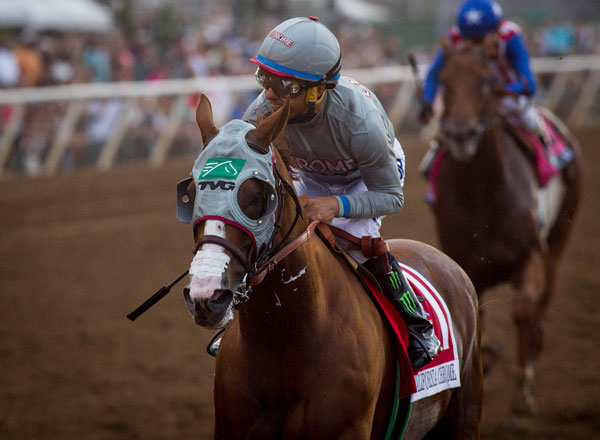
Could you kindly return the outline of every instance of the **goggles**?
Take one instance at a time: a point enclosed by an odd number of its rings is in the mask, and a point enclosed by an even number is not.
[[[290,96],[292,97],[299,94],[306,86],[299,82],[293,80],[280,77],[271,74],[260,67],[255,71],[255,77],[258,84],[265,89],[271,88],[279,98],[283,98]]]

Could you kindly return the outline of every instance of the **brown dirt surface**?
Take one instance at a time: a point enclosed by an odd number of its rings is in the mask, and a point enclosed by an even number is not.
[[[175,183],[190,173],[192,158],[154,170],[142,166],[123,168],[102,174],[89,170],[52,178],[18,179],[0,182],[0,409],[0,439],[140,439],[211,438],[213,422],[212,386],[215,362],[204,351],[211,332],[194,325],[181,297],[182,282],[173,292],[133,324],[124,316],[160,287],[185,270],[191,261],[192,240],[190,227],[175,220]],[[541,411],[529,434],[509,434],[505,429],[512,383],[515,335],[510,318],[511,293],[506,287],[495,288],[481,300],[487,314],[484,341],[503,344],[499,365],[486,379],[482,439],[600,439],[599,373],[600,318],[600,221],[600,151],[598,143],[599,129],[578,132],[586,161],[585,193],[573,234],[559,272],[556,293],[545,320],[546,348],[538,364],[535,388]],[[385,220],[383,236],[411,238],[437,245],[432,214],[423,200],[424,183],[415,170],[426,148],[418,139],[400,137],[409,159],[406,187],[406,206],[402,212]]]

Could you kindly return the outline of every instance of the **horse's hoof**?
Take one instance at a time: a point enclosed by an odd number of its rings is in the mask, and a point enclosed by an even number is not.
[[[525,417],[513,415],[504,423],[504,428],[508,434],[517,435],[525,435],[531,433],[533,429],[532,425],[532,421],[530,417]]]
[[[514,417],[523,418],[528,418],[539,415],[540,411],[535,398],[531,395],[520,395],[517,397],[515,397],[511,406],[511,412]]]

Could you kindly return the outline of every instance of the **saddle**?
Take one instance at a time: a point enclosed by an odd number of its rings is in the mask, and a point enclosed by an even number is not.
[[[323,223],[319,223],[316,229],[317,233],[325,242],[331,250],[343,256],[355,273],[360,273],[365,276],[381,290],[379,283],[375,276],[350,256],[346,251],[353,250],[359,250],[367,258],[379,258],[384,265],[389,266],[389,263],[385,255],[389,250],[387,243],[380,237],[376,237],[364,236],[360,238],[353,235],[341,229],[331,225]],[[346,249],[341,249],[336,242],[336,237],[340,237],[349,243]],[[391,267],[386,267],[387,271],[391,271]]]

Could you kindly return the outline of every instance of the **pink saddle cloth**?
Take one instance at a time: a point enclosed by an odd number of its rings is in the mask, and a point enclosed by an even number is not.
[[[543,116],[543,122],[550,138],[550,142],[547,149],[539,138],[529,131],[524,131],[524,134],[531,143],[535,146],[536,156],[536,168],[539,186],[544,187],[552,177],[559,173],[562,168],[573,159],[573,153],[562,137],[550,122]]]
[[[573,160],[574,156],[573,150],[569,147],[565,141],[548,119],[544,115],[543,120],[550,138],[550,142],[547,149],[536,135],[528,131],[522,130],[523,135],[535,146],[535,165],[537,178],[539,187],[543,187],[569,163]],[[437,200],[438,175],[445,153],[445,148],[440,148],[434,158],[431,164],[428,175],[428,185],[426,195],[426,200],[431,203]]]

